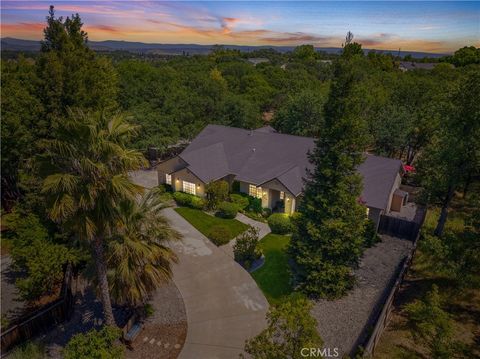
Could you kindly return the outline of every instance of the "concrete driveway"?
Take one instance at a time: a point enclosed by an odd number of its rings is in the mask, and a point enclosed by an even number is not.
[[[265,315],[268,308],[268,302],[250,275],[228,255],[213,244],[171,208],[166,208],[164,212],[165,217],[169,219],[173,227],[183,235],[183,240],[172,245],[179,258],[179,263],[173,267],[174,281],[183,298],[186,310],[188,326],[186,340],[179,358],[184,359],[197,359],[236,358],[243,351],[245,340],[254,336],[266,327]]]

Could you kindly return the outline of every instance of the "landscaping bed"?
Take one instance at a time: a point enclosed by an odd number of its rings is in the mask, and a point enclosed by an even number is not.
[[[247,227],[249,226],[235,219],[229,219],[212,216],[200,210],[186,207],[179,207],[174,210],[178,213],[200,232],[215,243],[217,246],[225,244],[249,228]]]
[[[290,240],[290,236],[279,235],[269,233],[258,243],[265,257],[265,263],[257,270],[251,273],[253,277],[271,305],[278,303],[285,297],[292,293],[293,289],[290,283],[290,278],[288,258],[286,251]]]

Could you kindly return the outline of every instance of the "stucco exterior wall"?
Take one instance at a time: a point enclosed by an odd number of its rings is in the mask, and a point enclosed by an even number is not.
[[[392,198],[393,198],[393,194],[395,191],[395,190],[399,188],[401,184],[401,177],[399,173],[398,173],[396,177],[389,196],[388,203],[386,210],[386,213],[390,212],[391,208]]]
[[[179,157],[177,156],[162,162],[157,165],[156,168],[158,175],[158,180],[159,184],[163,184],[166,183],[166,174],[170,174],[179,170],[185,167],[186,163]],[[173,185],[173,180],[172,182],[172,187]]]
[[[205,184],[197,177],[190,171],[188,169],[184,168],[172,174],[172,189],[175,191],[183,191],[183,181],[187,181],[196,185],[196,195],[200,197],[205,197]]]
[[[379,220],[380,222],[380,217],[383,212],[383,210],[369,207],[369,211],[368,218],[372,220],[375,224],[376,231],[377,229],[378,231]]]

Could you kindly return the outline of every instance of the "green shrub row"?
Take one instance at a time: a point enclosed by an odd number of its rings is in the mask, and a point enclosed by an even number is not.
[[[176,202],[179,206],[185,206],[190,207],[196,209],[203,209],[205,205],[205,200],[199,197],[189,194],[182,192],[173,192],[173,197]]]

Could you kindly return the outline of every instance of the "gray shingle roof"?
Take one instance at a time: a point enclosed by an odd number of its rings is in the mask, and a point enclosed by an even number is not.
[[[397,175],[402,169],[402,163],[400,160],[377,156],[371,155],[367,155],[365,161],[359,166],[358,170],[363,178],[363,187],[362,198],[366,203],[367,206],[385,210],[387,210],[389,197]]]
[[[188,168],[205,183],[218,179],[230,174],[234,174],[237,180],[248,182],[259,186],[264,183],[276,178],[296,197],[302,192],[304,185],[303,179],[306,175],[306,168],[311,167],[307,154],[314,146],[314,139],[310,138],[277,133],[261,128],[257,130],[248,130],[217,125],[208,125],[200,133],[179,156],[189,164]],[[369,207],[386,209],[390,192],[394,183],[396,175],[401,170],[401,161],[367,154],[366,161],[358,168],[364,179],[363,199]]]

